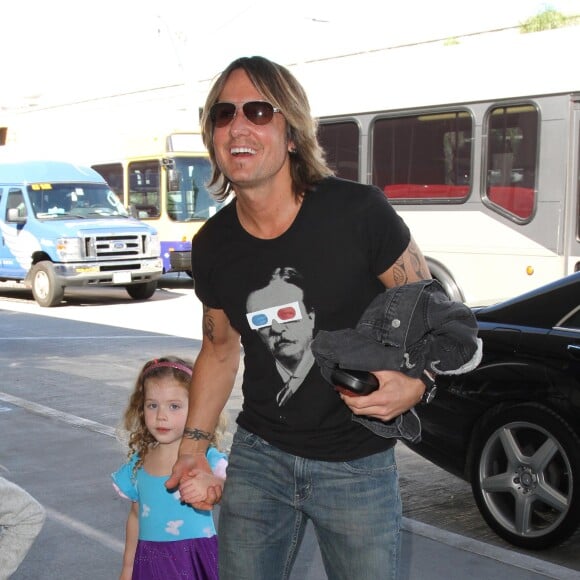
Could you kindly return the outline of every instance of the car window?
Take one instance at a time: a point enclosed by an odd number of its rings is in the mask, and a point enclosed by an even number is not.
[[[563,328],[575,329],[580,330],[580,305],[568,318],[564,319],[562,323],[559,326]]]

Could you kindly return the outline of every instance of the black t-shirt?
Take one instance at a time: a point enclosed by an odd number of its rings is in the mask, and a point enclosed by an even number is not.
[[[237,423],[280,449],[299,456],[320,460],[343,461],[366,456],[393,446],[393,440],[381,438],[351,419],[351,412],[321,375],[310,348],[310,341],[319,329],[334,330],[354,327],[370,301],[385,288],[377,277],[390,267],[406,248],[410,240],[409,230],[378,188],[328,177],[305,194],[301,208],[289,229],[278,238],[267,240],[254,238],[242,228],[237,217],[235,199],[207,221],[193,240],[192,267],[197,297],[208,307],[224,310],[232,325],[240,334],[244,351],[243,404]]]

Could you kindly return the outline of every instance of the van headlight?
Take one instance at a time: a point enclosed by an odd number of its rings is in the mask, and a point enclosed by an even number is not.
[[[82,259],[81,248],[81,239],[77,237],[73,238],[58,238],[55,245],[56,253],[58,257],[59,261],[65,262],[68,261],[77,261]]]

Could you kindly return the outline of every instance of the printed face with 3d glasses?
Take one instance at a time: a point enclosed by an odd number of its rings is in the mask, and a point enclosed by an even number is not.
[[[308,312],[303,301],[303,290],[297,286],[281,279],[271,280],[267,286],[255,291],[249,295],[247,302],[247,318],[251,328],[255,329],[274,357],[289,370],[293,370],[300,362],[312,342],[314,326],[314,311]]]

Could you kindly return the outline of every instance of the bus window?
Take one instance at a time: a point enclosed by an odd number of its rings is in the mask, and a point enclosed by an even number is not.
[[[160,181],[160,164],[159,160],[149,160],[145,161],[137,161],[129,163],[128,169],[129,183],[129,207],[135,208],[136,214],[139,219],[158,218],[161,214],[161,207],[159,187]]]
[[[487,119],[488,146],[485,190],[487,199],[493,206],[498,207],[512,215],[523,220],[531,219],[535,204],[535,189],[538,131],[538,112],[532,105],[497,107],[492,109]]]
[[[469,194],[471,182],[471,150],[473,123],[469,114],[465,112],[447,112],[441,113],[378,119],[373,125],[372,140],[372,182],[386,193],[390,199],[399,202],[416,202],[420,200],[439,201],[464,201]]]
[[[118,195],[120,199],[123,199],[123,165],[120,163],[112,163],[108,164],[93,165],[92,166],[105,180],[114,192]]]
[[[359,179],[359,126],[354,122],[346,121],[348,122],[330,122],[319,125],[318,132],[318,139],[325,152],[326,158],[328,164],[338,177],[355,181]]]

